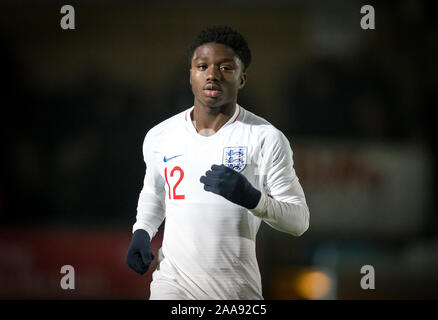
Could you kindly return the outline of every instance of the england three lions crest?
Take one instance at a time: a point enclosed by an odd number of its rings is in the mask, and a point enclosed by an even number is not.
[[[245,168],[247,164],[247,147],[241,147],[225,147],[223,153],[223,163],[224,165],[233,169],[238,172],[242,172]]]

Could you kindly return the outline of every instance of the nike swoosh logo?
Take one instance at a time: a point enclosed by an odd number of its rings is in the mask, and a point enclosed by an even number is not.
[[[166,162],[167,162],[177,157],[182,156],[182,154],[178,155],[176,155],[172,157],[168,158],[165,157],[167,156],[164,156],[163,161]]]

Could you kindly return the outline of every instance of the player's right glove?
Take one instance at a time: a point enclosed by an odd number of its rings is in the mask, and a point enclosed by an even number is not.
[[[146,231],[142,229],[137,229],[134,233],[127,252],[126,261],[127,265],[134,271],[142,275],[147,272],[152,261],[153,261],[154,257],[151,251],[150,239],[149,235]]]

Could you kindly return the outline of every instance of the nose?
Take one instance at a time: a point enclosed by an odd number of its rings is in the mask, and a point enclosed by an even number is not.
[[[219,80],[221,75],[219,68],[213,65],[212,65],[208,67],[207,72],[207,81]]]

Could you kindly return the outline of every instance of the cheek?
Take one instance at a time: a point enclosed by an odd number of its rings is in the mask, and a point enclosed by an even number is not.
[[[239,86],[241,82],[240,74],[236,72],[237,73],[233,73],[229,80],[229,81],[233,83],[234,85]]]
[[[198,83],[200,83],[200,78],[199,74],[195,73],[197,72],[192,72],[190,75],[190,83],[193,88],[195,88],[199,87]]]
[[[239,90],[240,84],[241,82],[240,77],[236,76],[234,76],[228,80],[230,90],[233,94]]]

